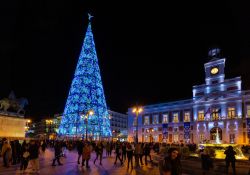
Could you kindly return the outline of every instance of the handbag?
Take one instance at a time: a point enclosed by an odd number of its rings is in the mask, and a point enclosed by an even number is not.
[[[30,153],[27,151],[23,153],[23,158],[26,158],[30,156]]]

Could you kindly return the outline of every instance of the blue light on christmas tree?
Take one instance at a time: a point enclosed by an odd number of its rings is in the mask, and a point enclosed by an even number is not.
[[[111,136],[110,122],[101,78],[97,55],[96,53],[94,40],[90,21],[89,22],[86,34],[75,72],[64,111],[61,123],[59,129],[59,134],[67,136],[75,136],[84,135],[86,130],[86,125],[82,114],[86,114],[90,110],[94,110],[94,115],[88,117],[88,135],[94,138],[100,137],[107,137]],[[93,17],[89,15],[89,20]]]

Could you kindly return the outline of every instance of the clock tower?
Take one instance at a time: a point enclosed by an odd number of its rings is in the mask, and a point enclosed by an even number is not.
[[[208,55],[211,59],[209,62],[204,64],[205,69],[206,81],[206,85],[210,85],[218,83],[220,83],[224,82],[225,76],[224,72],[225,64],[225,58],[221,58],[220,55],[220,49],[216,48],[215,49],[211,49],[208,53]]]

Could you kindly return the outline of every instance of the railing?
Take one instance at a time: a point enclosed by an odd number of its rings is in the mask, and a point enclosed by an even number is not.
[[[243,117],[241,116],[219,116],[218,118],[214,118],[210,117],[212,118],[207,118],[203,120],[198,120],[198,119],[196,120],[200,122],[205,121],[217,121],[224,120],[233,119],[231,120],[235,119],[239,119]]]

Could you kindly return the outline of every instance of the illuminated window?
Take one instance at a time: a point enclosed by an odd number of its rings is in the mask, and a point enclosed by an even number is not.
[[[190,122],[190,112],[185,112],[184,115],[184,122]]]
[[[173,137],[174,142],[178,142],[179,141],[179,137],[178,134],[174,134],[174,139]]]
[[[149,116],[145,116],[144,119],[144,125],[149,125]]]
[[[247,108],[247,117],[250,117],[250,105],[248,105]]]
[[[168,114],[163,114],[163,123],[168,123]]]
[[[200,110],[202,111],[198,111],[198,121],[204,121],[204,110]]]
[[[173,121],[174,123],[178,123],[179,121],[178,113],[174,113],[173,116]]]
[[[229,107],[228,110],[228,118],[235,118],[236,114],[235,116],[235,108],[233,107]]]
[[[153,124],[158,124],[158,115],[154,115],[153,118]]]
[[[219,118],[219,110],[217,109],[212,109],[212,120],[218,120]]]

